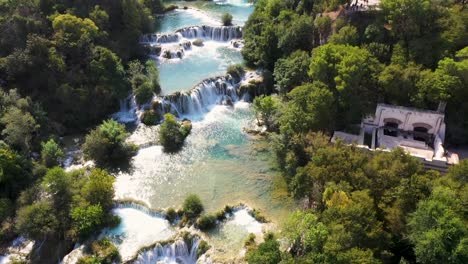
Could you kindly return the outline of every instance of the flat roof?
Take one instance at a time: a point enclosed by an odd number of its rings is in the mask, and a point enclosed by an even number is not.
[[[402,106],[379,103],[376,108],[381,107],[404,110],[413,112],[417,112],[434,114],[442,116],[445,116],[445,113],[443,113],[436,111],[432,110],[422,109],[411,107]]]

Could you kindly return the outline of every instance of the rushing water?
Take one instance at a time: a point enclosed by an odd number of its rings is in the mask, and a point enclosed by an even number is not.
[[[239,49],[233,47],[229,41],[213,41],[211,37],[205,37],[205,46],[187,48],[181,58],[166,59],[159,57],[158,62],[163,93],[167,95],[177,91],[186,91],[199,84],[197,89],[175,96],[166,96],[162,102],[169,102],[181,116],[193,119],[193,128],[182,150],[175,154],[164,153],[160,145],[155,144],[157,127],[150,129],[141,124],[130,138],[141,146],[137,154],[132,160],[130,170],[121,172],[117,176],[115,186],[117,198],[123,199],[128,198],[144,201],[153,208],[163,209],[171,207],[179,208],[187,194],[194,193],[200,196],[207,212],[218,211],[226,205],[235,205],[242,203],[258,209],[268,218],[277,223],[281,222],[286,214],[296,206],[282,193],[277,192],[275,187],[278,177],[271,167],[271,155],[266,142],[254,138],[243,132],[243,128],[255,128],[254,116],[251,104],[242,101],[230,91],[238,86],[232,80],[220,78],[202,82],[208,77],[224,75],[228,65],[243,61]],[[158,33],[175,33],[182,28],[205,25],[219,26],[219,18],[222,13],[229,12],[234,15],[234,22],[241,26],[254,8],[246,1],[228,0],[209,2],[204,1],[188,2],[175,2],[180,6],[188,5],[196,9],[178,10],[158,18]],[[150,245],[157,241],[167,240],[175,232],[163,218],[132,208],[119,208],[114,211],[123,219],[120,227],[107,231],[117,244],[123,256],[128,257],[136,252],[139,247]],[[239,210],[232,218],[215,230],[207,234],[208,243],[212,245],[217,256],[223,259],[233,259],[239,256],[244,241],[249,233],[261,233],[262,225],[256,221],[244,210]],[[193,248],[177,242],[171,245],[160,246],[148,251],[140,256],[139,263],[153,263],[158,260],[164,263],[173,263],[178,260],[184,263],[193,263]],[[123,111],[114,117],[130,121],[134,116]],[[230,99],[226,106],[219,103],[225,100]],[[185,40],[177,39],[176,44]],[[192,37],[184,33],[184,37]]]

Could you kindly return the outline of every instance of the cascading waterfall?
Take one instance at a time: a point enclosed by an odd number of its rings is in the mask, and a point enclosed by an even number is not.
[[[210,26],[204,25],[202,26],[195,26],[187,27],[179,29],[174,33],[164,34],[149,34],[142,36],[140,42],[143,44],[160,44],[175,43],[179,42],[182,38],[190,39],[201,38],[206,40],[223,41],[229,41],[235,39],[242,39],[242,26]]]
[[[199,238],[193,238],[192,240],[187,242],[182,240],[178,240],[171,244],[164,245],[158,244],[153,248],[149,250],[143,252],[139,254],[133,263],[136,264],[152,264],[156,263],[175,264],[195,264],[197,261],[197,251],[199,243]]]
[[[208,111],[210,106],[217,104],[222,104],[231,105],[240,99],[237,93],[237,89],[240,83],[230,76],[212,78],[205,80],[197,85],[189,91],[185,92],[179,92],[169,95],[157,99],[158,104],[154,104],[159,108],[157,110],[161,115],[169,112],[175,114],[180,117],[185,116],[197,117]]]
[[[133,94],[128,97],[120,100],[120,108],[119,112],[114,113],[111,117],[122,123],[133,123],[138,120],[137,113],[137,106]]]

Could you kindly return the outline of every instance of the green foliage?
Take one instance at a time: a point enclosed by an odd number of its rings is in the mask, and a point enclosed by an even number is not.
[[[18,212],[16,226],[18,232],[24,234],[33,239],[44,239],[56,233],[58,228],[59,223],[55,216],[54,211],[50,203],[46,202],[38,202],[31,205],[21,208]]]
[[[124,160],[129,158],[134,153],[134,147],[125,142],[127,135],[125,128],[125,126],[113,120],[107,120],[95,129],[90,132],[86,137],[85,142],[82,147],[82,149],[86,159],[94,160],[98,165],[105,165]]]
[[[189,218],[193,218],[192,219],[197,217],[203,212],[204,208],[202,203],[200,199],[197,195],[193,194],[189,194],[185,199],[183,203],[183,211],[185,215]]]
[[[275,126],[275,122],[279,111],[280,103],[278,97],[274,96],[261,96],[255,98],[253,104],[255,113],[256,111],[257,118],[260,117],[262,123],[266,126],[268,130],[272,130]]]
[[[54,139],[51,139],[46,142],[41,143],[41,159],[43,164],[47,167],[52,167],[57,166],[61,164],[61,160],[64,158],[64,154],[62,150],[58,144],[56,143]]]
[[[286,58],[279,59],[275,64],[274,79],[277,85],[277,89],[280,94],[286,94],[294,88],[302,84],[308,80],[308,71],[310,63],[310,57],[308,53],[304,51],[296,51]]]
[[[1,118],[0,122],[4,127],[1,133],[7,143],[16,148],[24,152],[28,152],[31,148],[31,143],[33,134],[39,127],[36,122],[34,118],[30,113],[15,107],[10,107],[4,114]]]
[[[209,230],[215,227],[216,225],[217,220],[216,216],[209,214],[208,215],[204,215],[198,218],[196,224],[196,225],[200,230],[204,231]]]
[[[232,21],[233,17],[232,15],[228,13],[224,13],[221,18],[221,20],[223,24],[223,26],[230,26],[232,25]]]
[[[419,203],[416,211],[411,216],[408,224],[410,229],[409,238],[415,246],[415,251],[416,257],[419,263],[432,263],[436,262],[455,263],[464,263],[468,258],[467,252],[465,251],[468,238],[468,232],[466,218],[458,209],[460,201],[455,192],[449,188],[445,187],[438,187],[433,192],[429,199]]]
[[[88,179],[81,189],[81,195],[89,204],[94,205],[100,205],[106,212],[111,210],[113,206],[114,191],[113,186],[114,181],[114,177],[104,170],[95,169],[91,171]]]
[[[104,214],[102,207],[98,204],[96,205],[91,205],[83,207],[74,207],[71,212],[72,226],[75,231],[79,237],[86,237],[94,232],[102,225]]]
[[[161,124],[159,132],[159,142],[164,146],[164,151],[169,152],[175,152],[181,149],[184,143],[185,138],[188,136],[191,130],[191,125],[190,121],[184,121],[182,124],[176,120],[175,116],[169,113],[164,115],[164,122]]]
[[[171,223],[175,223],[173,222],[177,219],[178,215],[175,209],[173,208],[169,208],[166,212],[166,219]]]
[[[103,264],[109,264],[114,263],[120,261],[120,255],[118,249],[109,239],[105,238],[95,241],[93,241],[90,246],[90,251],[91,255],[82,257],[79,259],[77,263],[82,264],[92,264],[96,263]]]
[[[9,198],[13,200],[18,196],[19,192],[29,185],[32,179],[31,166],[29,162],[20,155],[14,151],[4,144],[0,144],[0,193],[1,193],[0,197],[5,197]]]
[[[227,69],[227,73],[238,80],[240,80],[244,74],[245,72],[244,67],[240,64],[237,64],[233,65],[229,65]]]
[[[329,42],[333,44],[348,44],[353,46],[357,46],[359,44],[359,40],[358,38],[359,36],[356,28],[352,26],[345,26],[341,28],[340,28],[337,33],[334,34],[330,37]]]
[[[267,237],[264,242],[260,244],[256,250],[248,252],[246,256],[246,260],[250,263],[255,264],[273,264],[280,263],[281,259],[281,254],[279,248],[279,243],[272,237]]]
[[[197,254],[198,258],[204,254],[209,250],[211,246],[204,240],[202,240],[201,242],[200,240],[197,250]]]

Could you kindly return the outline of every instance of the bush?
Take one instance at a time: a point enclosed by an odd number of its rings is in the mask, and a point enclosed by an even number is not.
[[[118,250],[114,244],[109,240],[109,239],[105,238],[97,241],[94,241],[91,245],[91,250],[93,254],[94,255],[99,259],[99,263],[104,264],[109,264],[114,263],[118,260],[120,260],[120,255]]]
[[[244,243],[244,247],[248,250],[249,250],[253,249],[255,245],[255,241],[256,237],[255,234],[251,233],[250,232],[247,238]]]
[[[145,82],[136,89],[134,90],[135,100],[139,105],[144,104],[148,102],[153,98],[154,94],[154,88],[151,83],[152,82]]]
[[[64,157],[64,154],[62,150],[58,144],[56,143],[54,139],[51,139],[46,142],[42,142],[41,145],[42,148],[41,153],[41,159],[44,166],[51,168],[49,167],[59,166],[63,157]]]
[[[185,138],[188,136],[191,130],[191,125],[190,121],[186,120],[181,124],[176,119],[174,115],[169,113],[164,115],[165,122],[161,126],[159,132],[159,142],[164,146],[164,151],[169,152],[175,152],[179,150],[183,146]]]
[[[281,253],[279,247],[279,243],[275,240],[273,236],[267,234],[265,237],[265,242],[261,243],[257,249],[249,251],[246,255],[246,260],[251,264],[275,264],[281,262]]]
[[[241,79],[245,72],[244,67],[240,64],[234,64],[236,65],[232,65],[228,66],[227,71],[228,74],[235,78],[239,80]]]
[[[88,134],[82,147],[83,152],[86,159],[94,160],[99,165],[108,165],[111,163],[117,163],[132,156],[136,150],[134,146],[124,143],[127,135],[124,125],[120,124],[114,120],[103,121],[103,124],[99,126]]]
[[[230,26],[232,25],[232,21],[233,17],[232,15],[228,13],[224,13],[221,18],[222,22],[224,26]]]
[[[160,122],[161,121],[161,117],[158,112],[157,112],[153,110],[146,110],[143,114],[141,118],[142,123],[148,126],[151,126],[156,124]]]
[[[216,222],[217,218],[213,215],[209,214],[211,215],[206,215],[202,216],[198,219],[196,224],[199,229],[203,231],[205,231],[213,228],[216,226]]]
[[[166,212],[166,219],[172,224],[177,219],[178,215],[178,214],[174,208],[169,208]]]
[[[209,244],[204,240],[201,240],[199,243],[197,250],[197,258],[198,258],[204,254],[209,250],[211,246],[207,245]]]
[[[200,199],[197,195],[193,194],[189,194],[185,199],[183,205],[183,209],[184,213],[187,217],[192,219],[198,217],[204,209],[203,205]]]

